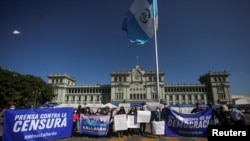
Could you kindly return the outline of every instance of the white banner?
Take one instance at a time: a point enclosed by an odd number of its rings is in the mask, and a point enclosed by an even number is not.
[[[162,109],[164,106],[158,102],[152,102],[154,101],[150,102],[146,102],[148,112],[149,111],[156,111],[157,106],[158,107]]]
[[[123,130],[127,130],[128,129],[127,125],[127,121],[126,114],[122,114],[120,115],[115,115],[114,118],[114,130],[116,131]]]
[[[165,121],[152,121],[152,127],[153,125],[152,130],[154,131],[152,131],[154,135],[165,135]]]
[[[137,111],[137,122],[140,123],[149,123],[151,118],[151,111]]]
[[[137,122],[137,116],[133,115],[128,115],[128,119],[127,126],[129,128],[140,128],[140,124],[138,123]]]

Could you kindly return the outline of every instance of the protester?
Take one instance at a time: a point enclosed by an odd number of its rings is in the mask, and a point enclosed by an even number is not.
[[[91,115],[90,111],[90,107],[86,107],[85,112],[84,110],[84,115],[89,116]]]
[[[103,115],[107,115],[109,111],[109,107],[107,105],[102,112]]]
[[[77,110],[78,115],[79,113],[79,117],[81,113],[82,115],[84,112],[84,108],[80,105],[78,105]],[[77,123],[77,132],[80,132],[80,120],[78,120]]]
[[[166,119],[166,115],[164,114],[166,114],[166,110],[168,107],[169,106],[165,103],[164,102],[164,107],[162,109],[162,119]]]
[[[4,118],[4,113],[7,109],[11,109],[12,110],[16,109],[16,104],[13,102],[12,102],[8,104],[8,106],[1,111],[1,118],[5,119]],[[1,124],[3,127],[4,123],[3,121],[5,120],[3,120]]]
[[[74,136],[74,134],[77,129],[77,122],[79,121],[80,117],[81,116],[77,113],[77,109],[74,109],[73,118],[73,123],[72,132],[72,136]]]
[[[111,116],[110,117],[109,122],[109,128],[107,134],[108,137],[110,137],[113,133],[114,119],[113,113],[113,109],[111,108],[109,108],[107,115]]]
[[[200,105],[200,103],[196,103],[196,107],[192,109],[191,113],[196,113],[202,111],[203,111],[203,110]]]
[[[151,111],[151,117],[150,121],[151,129],[151,133],[153,133],[153,126],[152,121],[161,121],[162,117],[162,113],[161,112],[160,107],[156,107],[155,111]]]
[[[48,103],[47,105],[46,103],[45,108],[49,108],[50,107]]]
[[[140,133],[139,129],[135,128],[128,128],[128,135],[129,135],[133,136],[135,132],[138,132],[138,135],[140,135]],[[132,107],[128,113],[128,115],[132,115],[136,116],[137,114],[136,108]]]
[[[219,124],[222,125],[231,125],[231,118],[229,113],[228,106],[226,105],[221,105],[219,115]]]
[[[117,113],[117,115],[126,114],[126,113],[125,109],[122,105]],[[118,132],[117,130],[118,138],[120,137],[123,137],[124,131],[123,130],[119,130]]]
[[[95,114],[95,115],[100,116],[98,115],[102,115],[101,111],[102,112],[101,110],[103,109],[99,108],[98,108]]]
[[[146,123],[140,123],[140,133],[143,137],[145,135]],[[145,109],[144,105],[143,108],[142,106],[140,110],[144,111]]]
[[[160,108],[161,107],[157,107],[156,109],[155,116],[155,121],[161,121],[162,119],[162,114]]]
[[[90,115],[95,115],[95,113],[93,109],[91,107],[90,111]]]
[[[245,117],[243,113],[239,110],[238,109],[233,107],[234,106],[229,105],[231,106],[227,106],[229,107],[229,113],[232,121],[234,125],[244,125],[245,123]]]
[[[214,114],[214,123],[210,123],[210,124],[217,125],[219,124],[219,113],[215,107],[212,103],[213,102],[209,102],[207,105],[208,107],[206,108],[211,109],[212,109]]]

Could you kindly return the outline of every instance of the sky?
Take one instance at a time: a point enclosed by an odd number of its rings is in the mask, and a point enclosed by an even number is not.
[[[25,75],[30,74],[40,77],[47,82],[48,80],[47,76],[51,73],[66,73],[76,79],[76,84],[110,84],[111,80],[110,75],[112,71],[129,71],[138,64],[143,70],[156,71],[156,52],[158,55],[158,69],[165,72],[165,84],[198,84],[199,77],[209,72],[218,72],[225,71],[229,73],[230,91],[232,95],[250,95],[250,6],[250,0],[158,0],[158,27],[156,41],[152,38],[145,45],[139,45],[129,42],[126,32],[121,29],[123,19],[133,0],[0,0],[0,67]],[[14,29],[22,33],[18,35],[13,34]],[[154,50],[157,42],[157,52]]]

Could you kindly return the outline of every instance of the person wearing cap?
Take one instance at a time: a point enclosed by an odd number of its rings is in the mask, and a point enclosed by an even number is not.
[[[227,106],[229,107],[229,113],[232,121],[234,125],[244,125],[245,123],[245,117],[243,113],[239,110],[238,109],[233,107],[234,106],[229,105],[231,106]]]

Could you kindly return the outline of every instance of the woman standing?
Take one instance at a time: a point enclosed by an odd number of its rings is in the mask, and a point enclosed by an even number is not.
[[[74,109],[73,120],[72,134],[72,137],[77,129],[76,126],[77,128],[77,122],[79,121],[80,117],[81,116],[77,113],[77,109]]]
[[[121,105],[119,112],[118,110],[117,115],[127,114],[126,113],[125,108],[122,106]],[[117,130],[118,137],[123,137],[124,130],[123,132],[123,130],[119,130],[118,132]]]

